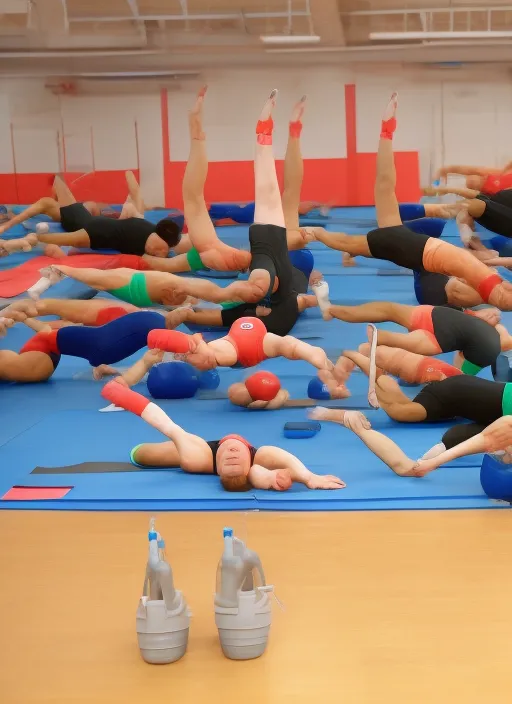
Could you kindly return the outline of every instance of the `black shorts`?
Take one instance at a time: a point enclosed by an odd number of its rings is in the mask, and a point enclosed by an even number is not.
[[[494,365],[501,351],[500,335],[495,328],[480,318],[461,312],[452,308],[439,306],[433,308],[432,313],[433,330],[437,340],[443,352],[448,352],[460,350],[468,361],[482,368]]]
[[[279,287],[275,293],[270,296],[270,307],[278,303],[280,299],[288,297],[293,288],[293,268],[289,256],[285,228],[273,225],[252,224],[249,229],[250,250],[252,257],[251,264],[249,268],[251,272],[256,269],[263,269],[269,271],[271,280],[269,295],[272,290],[276,275],[279,281]]]
[[[464,418],[473,422],[488,425],[502,416],[502,399],[506,384],[463,374],[427,384],[414,398],[413,402],[423,406],[427,414],[426,421],[430,422],[448,420],[456,418]]]
[[[512,237],[512,208],[496,201],[494,196],[491,198],[483,194],[479,194],[476,198],[482,201],[487,205],[482,216],[474,220],[487,229],[497,234],[507,237]]]
[[[307,293],[309,285],[308,279],[304,273],[300,270],[295,267],[292,267],[292,287],[295,292],[299,294],[303,294]]]
[[[497,192],[489,197],[491,201],[503,205],[512,209],[512,188],[508,188],[510,189],[505,189]]]
[[[443,434],[442,441],[446,448],[449,449],[473,437],[484,430],[487,426],[482,424],[474,423],[467,423],[463,424],[459,424],[452,427]]]
[[[444,274],[434,273],[422,269],[418,271],[414,271],[414,287],[417,300],[420,305],[444,306],[448,303],[448,299],[446,291],[446,286],[450,278]]]
[[[298,309],[297,294],[293,292],[285,299],[281,299],[279,303],[272,305],[270,314],[259,318],[264,324],[268,332],[281,336],[287,335],[293,328],[300,314]],[[229,327],[237,320],[242,317],[256,317],[256,306],[246,304],[242,304],[232,308],[222,310],[222,326]]]
[[[75,203],[70,205],[61,207],[60,210],[61,225],[66,232],[74,232],[86,228],[93,218],[91,214],[82,203]]]
[[[383,228],[379,228],[368,233],[367,238],[368,246],[372,257],[393,262],[399,266],[414,270],[421,270],[423,267],[423,252],[427,242],[431,237],[414,232],[405,226],[401,225]]]

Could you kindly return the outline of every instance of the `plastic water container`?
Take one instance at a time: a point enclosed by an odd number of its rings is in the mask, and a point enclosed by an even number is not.
[[[148,537],[149,541],[149,553],[142,595],[136,612],[136,623],[138,643],[142,658],[147,662],[153,664],[167,664],[181,659],[187,650],[190,620],[189,610],[182,593],[174,587],[172,570],[165,557],[165,545],[159,533],[155,531],[154,519],[151,519]]]
[[[227,527],[224,531],[224,550],[217,570],[217,588],[215,598],[215,620],[223,653],[227,658],[235,660],[247,660],[261,657],[267,646],[272,617],[269,593],[273,588],[266,585],[265,578],[259,557],[256,553],[246,548],[245,544],[233,535],[233,530]]]

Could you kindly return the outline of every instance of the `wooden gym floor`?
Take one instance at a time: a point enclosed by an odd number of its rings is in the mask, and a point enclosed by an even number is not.
[[[188,651],[182,662],[166,666],[149,666],[140,659],[136,643],[135,612],[143,581],[146,560],[148,515],[140,513],[0,512],[0,544],[2,624],[0,628],[0,701],[4,704],[118,704],[174,702],[221,704],[391,703],[482,704],[510,699],[512,648],[512,512],[500,511],[247,514],[190,513],[158,514],[157,525],[165,539],[177,586],[184,591],[193,613]],[[263,658],[242,664],[224,659],[217,642],[212,605],[217,562],[222,550],[222,526],[229,525],[260,554],[268,579],[286,608],[283,612],[274,601],[270,646]]]

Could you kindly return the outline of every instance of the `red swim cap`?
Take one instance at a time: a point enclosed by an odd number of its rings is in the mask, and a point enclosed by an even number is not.
[[[250,376],[245,382],[246,387],[250,395],[253,400],[269,401],[275,398],[281,387],[279,378],[273,373],[266,371],[260,371]]]

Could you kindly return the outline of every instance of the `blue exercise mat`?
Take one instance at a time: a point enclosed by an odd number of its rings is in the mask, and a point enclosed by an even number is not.
[[[90,380],[86,361],[64,357],[50,382],[34,385],[0,384],[4,411],[0,425],[0,497],[12,486],[73,486],[70,492],[59,501],[0,501],[0,508],[108,510],[365,510],[504,508],[486,498],[479,483],[480,456],[464,458],[421,479],[398,478],[350,432],[339,425],[325,424],[315,438],[296,440],[283,438],[284,423],[305,421],[305,409],[283,409],[275,412],[251,411],[232,406],[227,399],[164,401],[158,402],[178,424],[210,440],[229,433],[240,433],[255,445],[276,444],[294,453],[315,472],[339,475],[348,485],[340,491],[311,491],[299,485],[284,493],[257,491],[230,494],[221,489],[217,476],[190,476],[178,469],[66,475],[30,474],[35,467],[55,467],[91,462],[128,462],[131,448],[138,443],[164,440],[162,435],[128,412],[102,413],[98,410],[108,405],[100,395],[102,384]],[[317,242],[311,245],[316,267],[326,275],[333,303],[352,305],[373,300],[390,300],[415,305],[412,276],[376,276],[377,270],[394,266],[377,260],[358,259],[358,272],[341,268],[341,253],[327,250]],[[322,320],[318,309],[310,309],[300,316],[292,334],[323,348],[333,360],[345,349],[353,349],[366,340],[366,325]],[[448,424],[412,425],[394,423],[381,411],[366,411],[373,427],[388,434],[411,458],[417,458],[439,441]],[[293,399],[306,398],[308,382],[317,371],[306,363],[277,359],[265,361],[259,368],[275,372]],[[354,373],[347,384],[353,396],[347,401],[364,407],[368,381],[362,373]],[[235,246],[248,248],[248,226],[218,228],[221,239]],[[0,343],[0,349],[18,349],[33,333],[22,325],[16,325]],[[372,208],[333,210],[333,215],[360,223],[376,218]],[[221,369],[219,393],[225,393],[231,383],[241,380],[254,370]],[[512,313],[503,314],[503,323],[512,329]],[[142,352],[118,365],[126,369]],[[403,388],[406,394],[413,398],[419,387]],[[351,223],[350,230],[364,232],[364,227]],[[146,385],[142,382],[136,389],[148,396]],[[385,329],[400,330],[396,325],[382,324]],[[448,237],[455,236],[447,226]]]

